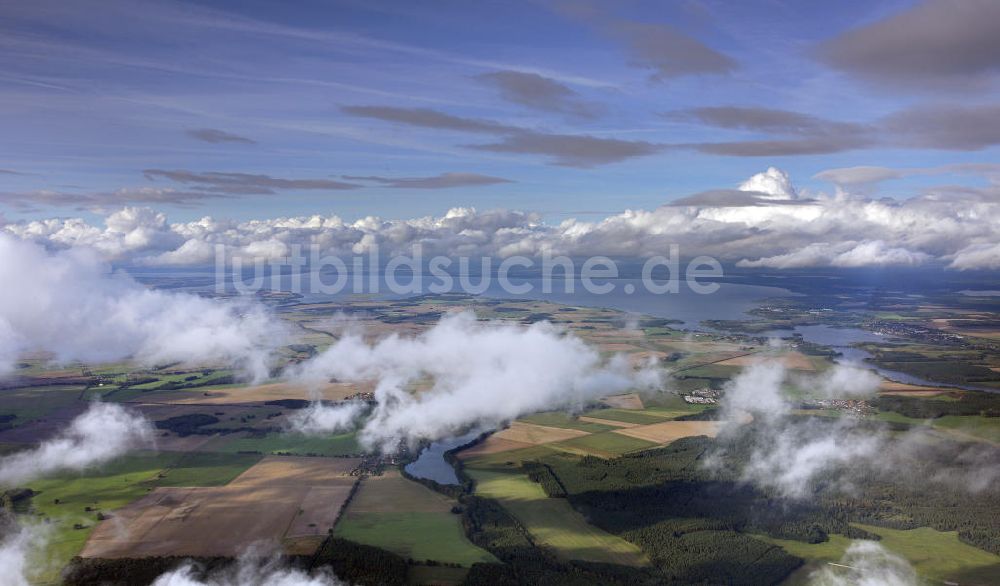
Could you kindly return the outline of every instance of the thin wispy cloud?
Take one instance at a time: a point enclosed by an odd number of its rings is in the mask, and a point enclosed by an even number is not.
[[[347,190],[360,188],[360,185],[327,179],[293,179],[274,177],[268,175],[211,171],[207,172],[198,172],[182,170],[145,169],[142,174],[149,180],[165,179],[175,182],[194,186],[196,189],[212,193],[245,195],[264,194],[273,194],[280,190]]]
[[[508,179],[474,173],[448,172],[434,176],[420,177],[353,176],[346,175],[342,177],[348,181],[361,182],[373,182],[386,187],[404,189],[444,189],[493,185],[513,182]]]
[[[738,63],[731,57],[713,48],[669,23],[643,22],[620,18],[590,2],[555,2],[554,8],[561,13],[592,28],[600,34],[618,42],[626,49],[629,65],[651,70],[651,79],[661,81],[688,75],[729,74],[739,69]]]
[[[548,157],[553,165],[586,168],[619,162],[632,158],[650,155],[662,150],[665,146],[643,141],[634,141],[585,135],[549,133],[487,120],[461,117],[429,109],[380,106],[346,106],[341,109],[348,114],[393,123],[426,128],[480,134],[500,135],[503,139],[495,143],[463,145],[469,149],[502,153],[542,155]]]
[[[221,130],[209,128],[204,128],[200,129],[187,130],[187,134],[194,139],[213,144],[227,143],[256,144],[256,141],[249,138]]]
[[[593,118],[601,114],[604,109],[601,105],[585,101],[569,86],[538,74],[515,71],[500,71],[478,75],[479,80],[496,88],[505,100],[528,108],[583,118]]]

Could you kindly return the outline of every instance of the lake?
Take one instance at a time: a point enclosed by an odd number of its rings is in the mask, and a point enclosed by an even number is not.
[[[416,460],[405,466],[406,472],[415,477],[433,480],[439,484],[454,485],[461,484],[452,465],[445,460],[444,456],[446,452],[468,443],[477,437],[482,432],[474,431],[460,436],[434,442],[420,452]]]

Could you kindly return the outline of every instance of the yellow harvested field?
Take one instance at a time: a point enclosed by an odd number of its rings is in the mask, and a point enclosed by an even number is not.
[[[590,434],[585,431],[552,427],[514,421],[508,428],[497,433],[493,436],[523,444],[538,445],[566,440]]]
[[[371,384],[339,383],[331,383],[314,390],[302,385],[287,383],[273,383],[258,386],[238,387],[205,390],[165,391],[154,392],[143,396],[143,402],[155,402],[160,401],[183,405],[198,404],[209,404],[214,405],[261,402],[285,399],[312,400],[318,398],[331,401],[337,401],[359,392],[371,391]]]
[[[700,436],[715,437],[724,422],[710,421],[665,421],[665,422],[618,429],[612,432],[656,443],[668,443],[685,437]]]
[[[577,420],[584,422],[595,423],[614,427],[625,428],[638,427],[640,424],[617,421],[586,416],[579,416]]]
[[[799,352],[788,352],[776,357],[767,356],[768,359],[780,361],[786,368],[796,370],[814,371],[815,367],[812,361],[806,356]],[[736,357],[716,363],[723,366],[735,366],[744,367],[760,361],[765,355],[754,353]]]
[[[288,537],[298,552],[310,543],[319,544],[320,539],[304,540],[323,536],[333,526],[357,479],[348,474],[357,464],[355,459],[289,458],[272,456],[264,459],[224,487],[160,487],[142,498],[112,513],[111,517],[97,525],[80,555],[84,557],[110,558],[164,556],[237,556],[256,542],[279,542]]]
[[[627,394],[615,395],[602,398],[602,401],[611,407],[622,409],[640,410],[644,408],[644,404],[638,393],[629,393]]]
[[[923,396],[934,396],[946,393],[947,390],[938,388],[914,385],[887,380],[883,380],[880,386],[880,393],[888,395]]]
[[[350,478],[350,472],[356,468],[362,459],[357,458],[327,458],[284,456],[267,456],[230,482],[229,486],[239,485],[250,486],[322,486],[339,483],[341,479]]]
[[[457,457],[462,460],[472,459],[479,456],[516,450],[531,447],[531,444],[500,438],[494,433],[485,440],[470,448],[458,452]]]

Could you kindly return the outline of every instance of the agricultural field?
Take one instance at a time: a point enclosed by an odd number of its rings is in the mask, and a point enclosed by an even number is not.
[[[473,545],[463,533],[459,515],[451,510],[458,505],[455,501],[403,477],[398,472],[392,471],[382,475],[365,478],[334,529],[334,536],[365,544],[380,547],[406,558],[421,561],[429,560],[468,566],[474,563],[496,561],[489,553]]]
[[[865,525],[858,526],[878,536],[880,544],[889,551],[908,560],[920,576],[931,581],[985,586],[994,582],[1000,571],[1000,556],[994,555],[959,541],[956,532],[944,532],[925,527],[908,530],[898,530]],[[848,538],[832,534],[826,543],[810,544],[799,541],[777,539],[766,536],[759,536],[764,540],[780,546],[790,553],[807,560],[807,564],[790,576],[783,584],[794,586],[809,584],[809,574],[831,562],[838,562],[851,542]]]
[[[224,485],[207,487],[189,486],[157,487],[145,496],[114,511],[111,518],[100,523],[93,531],[80,555],[85,558],[111,559],[125,557],[200,556],[236,557],[256,542],[273,542],[325,535],[335,522],[358,479],[349,473],[358,465],[359,460],[282,457],[266,457]]]
[[[43,556],[48,562],[43,579],[48,583],[55,583],[60,569],[74,556],[79,554],[98,522],[98,514],[107,514],[141,498],[157,488],[192,485],[209,487],[224,485],[258,462],[260,457],[251,455],[230,455],[139,452],[83,474],[61,474],[28,483],[27,487],[35,493],[28,506],[25,519],[36,522],[44,522],[49,532],[48,546]]]
[[[480,469],[470,466],[465,469],[476,482],[476,494],[497,500],[525,526],[536,543],[551,549],[562,559],[637,566],[645,565],[649,562],[636,546],[603,531],[591,525],[563,499],[549,498],[538,484],[531,481],[520,472],[502,472]]]

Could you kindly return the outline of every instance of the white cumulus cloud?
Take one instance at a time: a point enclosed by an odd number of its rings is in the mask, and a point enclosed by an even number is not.
[[[397,442],[441,439],[475,427],[495,428],[522,415],[544,410],[580,407],[590,400],[634,388],[656,387],[661,383],[657,370],[634,370],[622,355],[607,361],[580,339],[544,321],[526,327],[496,322],[479,322],[470,311],[445,316],[433,328],[415,337],[390,336],[369,345],[358,333],[347,334],[315,358],[303,364],[294,376],[316,384],[334,378],[343,381],[375,381],[375,407],[362,425],[359,438],[368,445],[393,450]],[[329,421],[337,431],[356,416],[359,407],[353,404],[337,407],[317,407],[304,418],[314,431],[323,431],[315,422]]]
[[[0,376],[8,373],[19,356],[26,352],[40,351],[52,354],[59,364],[74,361],[101,362],[131,358],[146,364],[181,361],[188,363],[220,362],[240,367],[257,380],[267,375],[270,352],[284,341],[284,328],[263,309],[255,305],[216,301],[189,294],[149,290],[123,274],[109,274],[109,269],[91,248],[76,248],[52,253],[35,244],[0,234],[0,282],[7,284],[0,289]]]
[[[116,404],[95,402],[85,412],[74,419],[67,428],[54,437],[44,441],[35,448],[15,453],[0,459],[0,486],[16,486],[47,474],[67,470],[78,471],[107,462],[122,455],[135,447],[152,445],[153,433],[152,425],[143,417]]]

